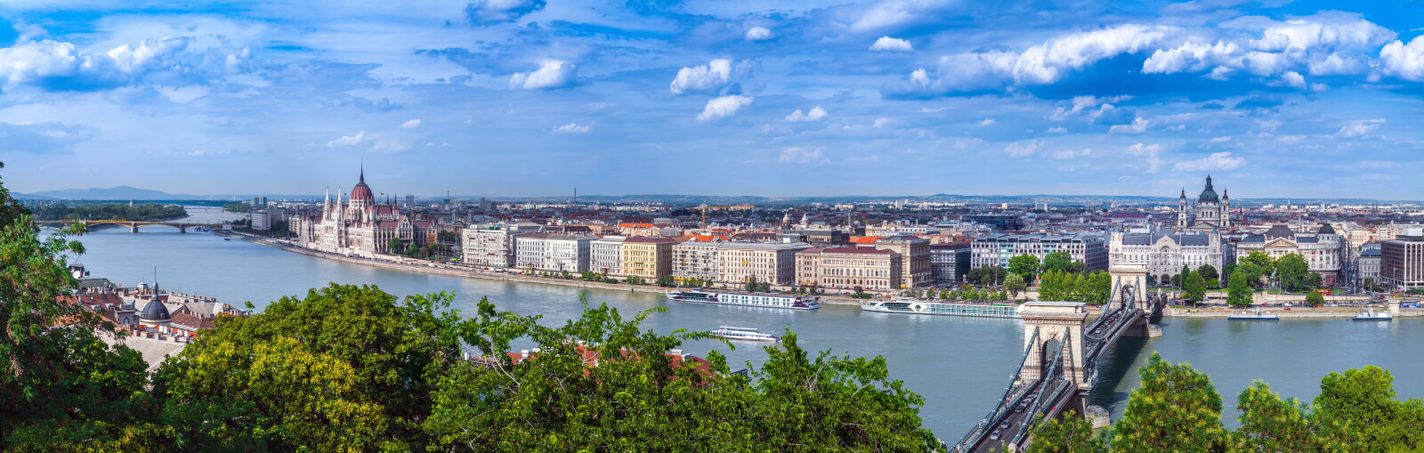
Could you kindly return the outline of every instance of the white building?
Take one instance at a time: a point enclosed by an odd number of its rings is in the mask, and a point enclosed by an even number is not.
[[[1251,234],[1242,239],[1236,246],[1236,258],[1238,262],[1252,252],[1262,252],[1276,259],[1291,253],[1299,254],[1305,259],[1311,271],[1320,275],[1322,286],[1333,287],[1339,281],[1343,264],[1346,258],[1346,244],[1342,237],[1338,235],[1330,225],[1324,224],[1314,233],[1299,233],[1284,225],[1276,225],[1261,234]]]
[[[517,233],[516,229],[506,225],[487,225],[483,226],[465,228],[462,232],[463,262],[469,265],[492,267],[513,267],[516,247],[514,238]]]
[[[1109,245],[1109,257],[1110,265],[1129,264],[1145,265],[1150,276],[1158,278],[1168,278],[1180,274],[1184,265],[1194,271],[1204,265],[1209,265],[1217,271],[1219,277],[1223,271],[1224,264],[1229,261],[1229,249],[1218,234],[1213,232],[1199,232],[1177,233],[1161,230],[1148,233],[1112,233]]]
[[[691,279],[697,279],[707,281],[715,281],[719,279],[720,263],[718,256],[718,251],[722,244],[715,242],[694,242],[690,241],[674,245],[672,249],[672,276],[680,280]]]
[[[626,237],[622,236],[606,236],[591,242],[590,247],[590,254],[589,271],[611,276],[623,276],[622,260],[621,256],[623,243]]]
[[[579,236],[551,233],[528,233],[515,236],[515,264],[517,268],[546,271],[577,273],[587,271],[589,267],[590,246],[595,238],[588,236]]]

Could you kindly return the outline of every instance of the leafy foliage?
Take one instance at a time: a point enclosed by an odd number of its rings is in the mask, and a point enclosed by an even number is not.
[[[35,204],[30,207],[36,220],[122,220],[145,221],[175,219],[186,216],[186,211],[182,206],[150,203],[86,203],[56,202]]]
[[[1026,450],[1027,453],[1095,453],[1108,451],[1105,436],[1095,436],[1090,421],[1071,410],[1067,410],[1059,419],[1038,422],[1031,433],[1032,441]]]
[[[1039,295],[1040,300],[1065,301],[1074,301],[1100,305],[1105,303],[1111,298],[1111,276],[1107,272],[1071,273],[1056,271],[1050,271],[1043,274],[1040,280]]]
[[[1289,292],[1297,292],[1314,290],[1320,286],[1320,275],[1310,272],[1308,264],[1302,256],[1294,252],[1280,257],[1275,264],[1276,274],[1282,289]]]
[[[1253,298],[1253,293],[1251,288],[1248,284],[1248,279],[1247,272],[1239,266],[1231,275],[1229,279],[1228,290],[1228,297],[1227,302],[1229,306],[1236,307],[1245,307],[1251,305]]]
[[[1221,422],[1222,401],[1206,375],[1195,370],[1188,364],[1171,364],[1155,353],[1139,371],[1142,384],[1133,391],[1120,421],[1116,424],[1111,442],[1114,451],[1210,451],[1224,449],[1228,442],[1228,435]]]
[[[1201,274],[1194,271],[1188,271],[1186,275],[1183,279],[1183,298],[1188,301],[1194,303],[1200,302],[1205,299],[1206,284]]]
[[[1026,281],[1030,282],[1034,281],[1039,272],[1039,260],[1036,255],[1022,254],[1010,258],[1007,268],[1008,273],[1020,275]]]

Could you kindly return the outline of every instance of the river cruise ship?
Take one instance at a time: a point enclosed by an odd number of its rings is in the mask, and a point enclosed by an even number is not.
[[[681,302],[779,309],[806,310],[814,310],[820,308],[818,297],[812,296],[779,295],[775,294],[756,294],[729,292],[721,292],[694,290],[681,290],[679,291],[669,291],[667,295],[668,299]]]
[[[935,302],[904,298],[899,298],[889,301],[869,302],[861,305],[862,311],[895,313],[994,318],[1019,318],[1018,306],[1007,304],[966,304]]]
[[[759,332],[759,329],[741,327],[725,326],[722,326],[709,332],[713,336],[738,341],[773,342],[779,341],[779,337]]]

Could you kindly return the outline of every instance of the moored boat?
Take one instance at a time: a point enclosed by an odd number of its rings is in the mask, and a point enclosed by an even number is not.
[[[1261,308],[1257,308],[1252,312],[1241,312],[1230,314],[1227,320],[1256,321],[1278,321],[1280,317],[1276,314],[1262,312]]]
[[[712,336],[723,338],[730,340],[742,341],[775,342],[779,341],[779,337],[759,332],[759,329],[751,328],[728,326],[721,326],[709,332]]]
[[[814,310],[820,308],[819,298],[814,296],[779,295],[773,294],[754,294],[730,292],[720,292],[696,290],[679,290],[667,292],[667,297],[671,300],[682,302],[765,308],[801,310]]]
[[[863,311],[893,313],[974,317],[1005,318],[1018,318],[1018,306],[1004,304],[962,304],[927,301],[905,298],[898,298],[891,300],[865,303],[861,305]]]
[[[1387,312],[1375,312],[1371,309],[1366,309],[1352,318],[1354,321],[1388,321],[1392,320],[1392,315]]]

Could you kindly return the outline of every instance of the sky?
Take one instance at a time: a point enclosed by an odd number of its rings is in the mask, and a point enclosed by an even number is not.
[[[788,0],[464,1],[174,1],[6,0],[0,7],[0,175],[15,192],[126,185],[187,194],[310,194],[351,189],[360,167],[377,194],[527,196],[579,194],[824,195],[1035,194],[1172,195],[1199,191],[1206,174],[1234,197],[1424,198],[1424,2],[1407,0],[1349,1],[1116,1]]]

